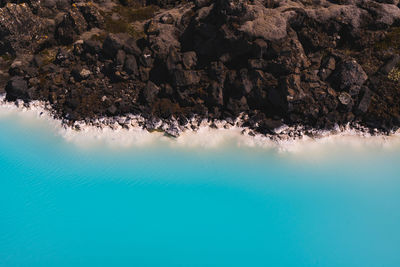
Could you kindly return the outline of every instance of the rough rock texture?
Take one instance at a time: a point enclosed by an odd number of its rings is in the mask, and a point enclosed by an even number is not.
[[[232,121],[242,113],[245,125],[260,133],[272,133],[286,125],[303,125],[317,129],[331,129],[338,125],[357,124],[387,132],[398,129],[400,125],[400,18],[399,0],[290,1],[286,0],[205,0],[183,1],[164,0],[144,1],[127,0],[65,1],[64,0],[28,1],[2,1],[0,11],[0,91],[5,90],[9,101],[21,99],[27,102],[34,100],[48,101],[58,116],[73,122],[77,120],[89,120],[105,116],[120,116],[126,114],[140,114],[149,121],[150,128],[155,128],[153,121],[162,120],[171,122],[168,132],[175,133],[178,126],[184,124],[195,115],[209,120],[222,119]]]
[[[0,50],[2,53],[7,52],[14,55],[18,52],[24,52],[33,51],[48,38],[47,33],[53,31],[54,23],[44,18],[41,18],[33,14],[30,8],[26,3],[16,4],[9,3],[0,9]]]

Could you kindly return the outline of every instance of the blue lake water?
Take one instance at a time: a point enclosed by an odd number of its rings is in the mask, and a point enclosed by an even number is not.
[[[22,119],[15,115],[0,117],[0,266],[251,266],[400,266],[400,146],[389,148],[366,148],[330,145],[320,151],[304,147],[302,153],[278,152],[274,149],[229,145],[212,148],[173,146],[164,143],[115,149],[106,145],[83,147],[64,139],[43,122]]]

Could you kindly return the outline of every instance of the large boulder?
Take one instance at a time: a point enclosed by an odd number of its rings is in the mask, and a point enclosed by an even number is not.
[[[74,42],[77,38],[77,36],[81,34],[87,30],[87,24],[85,19],[78,9],[74,8],[64,15],[63,19],[57,27],[56,33],[56,37],[60,43],[65,44],[70,44]]]
[[[332,81],[338,90],[343,91],[357,90],[365,83],[368,78],[367,74],[366,74],[361,65],[354,60],[347,60],[342,62],[341,62],[335,71]]]
[[[124,43],[123,48],[126,53],[129,54],[137,56],[140,56],[142,52],[138,46],[137,43],[136,39],[132,38],[127,38],[125,42]]]
[[[28,88],[28,84],[26,80],[22,79],[24,78],[19,76],[14,76],[14,77],[10,79],[8,83],[7,82],[6,90],[7,96],[6,94],[7,99],[12,101],[18,99],[27,99],[29,96]]]
[[[248,12],[252,16],[238,29],[245,33],[254,38],[262,38],[266,40],[271,41],[278,40],[286,37],[287,33],[287,18],[283,17],[281,12],[273,9],[268,9],[260,5],[250,5]]]
[[[105,56],[112,58],[114,58],[118,51],[119,50],[123,48],[125,39],[119,34],[114,34],[110,33],[106,38],[104,41],[103,46],[103,52]]]
[[[104,26],[104,22],[105,22],[103,17],[100,13],[96,6],[91,2],[87,3],[78,3],[77,5],[79,9],[86,21],[89,28],[93,28],[95,27],[100,28]]]
[[[312,8],[308,8],[304,9],[308,17],[322,24],[327,24],[331,21],[336,21],[343,25],[345,25],[352,30],[356,30],[364,24],[364,18],[368,18],[368,13],[366,10],[359,8],[355,5],[345,5],[331,4],[327,4],[326,7]]]
[[[365,3],[364,6],[370,10],[370,11],[374,16],[374,20],[377,26],[386,27],[390,26],[396,23],[400,22],[400,10],[397,6],[392,3],[386,3],[383,1],[377,1],[373,3]],[[375,3],[377,2],[382,2],[380,3]]]

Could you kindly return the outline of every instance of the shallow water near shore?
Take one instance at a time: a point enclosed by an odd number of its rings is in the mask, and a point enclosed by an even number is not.
[[[235,133],[206,132],[201,135],[189,135],[173,141],[158,134],[132,133],[130,138],[124,139],[124,133],[94,136],[87,133],[66,133],[47,120],[19,112],[1,112],[0,119],[0,266],[400,266],[400,147],[398,138],[368,138],[342,137],[289,144],[284,148],[270,144],[261,146]]]

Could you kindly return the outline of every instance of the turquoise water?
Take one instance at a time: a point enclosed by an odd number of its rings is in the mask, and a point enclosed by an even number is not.
[[[189,148],[164,144],[118,148],[102,145],[84,148],[67,141],[40,122],[27,122],[12,115],[0,118],[0,266],[247,266],[400,266],[400,147],[391,149],[377,148],[371,149],[331,146],[322,153],[305,147],[302,153],[279,152],[275,150],[228,145],[216,148]]]

